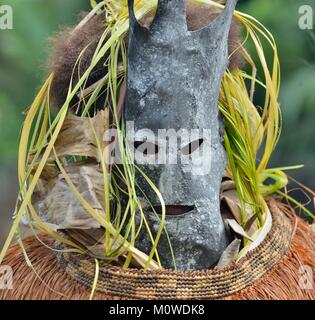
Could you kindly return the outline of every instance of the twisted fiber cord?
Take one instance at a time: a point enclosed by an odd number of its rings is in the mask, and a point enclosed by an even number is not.
[[[301,265],[307,265],[315,270],[314,254],[315,250],[315,234],[307,223],[298,218],[290,249],[288,250],[289,243],[293,228],[292,220],[288,220],[275,204],[271,201],[270,205],[274,218],[274,226],[265,244],[274,238],[273,251],[267,256],[268,249],[262,250],[263,245],[237,264],[221,270],[180,272],[168,271],[147,272],[140,270],[124,270],[119,268],[101,269],[98,291],[93,298],[102,300],[111,299],[211,299],[315,299],[315,289],[303,290],[300,286],[301,276],[299,272]],[[74,279],[76,263],[80,262],[81,276],[87,272],[84,264],[77,259],[65,260],[60,264],[56,258],[56,254],[39,243],[33,236],[26,240],[24,244],[38,276],[27,266],[24,256],[18,245],[12,245],[3,264],[12,266],[14,272],[13,282],[14,290],[0,290],[0,299],[55,300],[61,299],[82,300],[88,299],[90,294],[89,280],[83,279]],[[286,223],[282,224],[283,220],[289,222],[291,233],[288,237]],[[277,216],[281,225],[279,228],[280,232],[275,232]],[[42,240],[51,245],[52,241],[42,236]],[[235,272],[241,266],[245,267],[241,273]],[[90,269],[88,278],[94,274],[94,264],[92,273]],[[274,266],[274,260],[278,256],[278,263]],[[104,287],[106,278],[109,285]],[[141,287],[137,287],[137,283],[141,283]],[[123,291],[122,285],[127,286]],[[66,272],[63,270],[66,264]]]

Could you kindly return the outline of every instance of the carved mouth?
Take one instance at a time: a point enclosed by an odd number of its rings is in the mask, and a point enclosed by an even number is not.
[[[166,207],[165,205],[166,215],[174,216],[179,215],[181,215],[189,212],[193,210],[194,210],[195,206],[191,206],[173,205],[167,205]],[[162,213],[162,206],[154,206],[154,209],[157,214],[161,215]]]

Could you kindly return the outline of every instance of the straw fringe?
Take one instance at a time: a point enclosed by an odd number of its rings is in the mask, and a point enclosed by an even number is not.
[[[24,245],[30,259],[37,274],[28,266],[19,245],[13,245],[9,250],[3,264],[11,266],[14,271],[13,280],[13,290],[0,290],[0,300],[88,300],[90,294],[89,290],[79,285],[60,268],[55,253],[44,246],[34,237],[30,237],[24,241]],[[41,237],[41,240],[49,245],[53,244],[45,237]],[[96,293],[95,298],[98,299],[106,300],[106,296],[101,296]]]
[[[295,235],[293,239],[292,245],[290,250],[286,257],[279,263],[277,267],[267,274],[255,284],[255,285],[244,290],[231,298],[235,300],[315,300],[315,234],[307,223],[298,218]],[[312,289],[302,289],[300,284],[303,282],[303,273],[301,267],[305,266],[310,267],[313,271],[313,273],[307,276],[309,283],[312,284]]]
[[[79,284],[63,271],[60,267],[56,258],[56,254],[38,242],[33,236],[25,240],[24,245],[35,270],[37,271],[37,276],[27,264],[24,256],[19,246],[15,244],[11,247],[3,264],[11,266],[14,271],[13,282],[14,290],[0,290],[0,300],[6,299],[13,300],[87,300],[90,294],[90,290]],[[307,223],[297,218],[295,235],[292,242],[290,251],[275,268],[260,279],[252,286],[243,290],[236,294],[227,298],[233,300],[244,300],[248,299],[259,300],[264,299],[281,300],[300,299],[311,300],[315,299],[315,234]],[[300,267],[306,265],[313,269],[313,289],[303,290],[300,286],[301,278]],[[108,295],[96,292],[94,298],[98,300],[120,300],[121,298]],[[50,245],[53,243],[45,237],[41,237],[43,241]]]

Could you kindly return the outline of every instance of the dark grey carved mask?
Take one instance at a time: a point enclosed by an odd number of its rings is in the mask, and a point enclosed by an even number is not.
[[[165,227],[170,238],[178,269],[206,269],[215,264],[228,244],[228,239],[220,211],[219,191],[226,162],[226,157],[222,136],[222,121],[219,115],[218,104],[220,82],[228,63],[228,35],[233,13],[237,0],[228,0],[225,10],[208,26],[198,31],[190,32],[187,28],[184,0],[159,0],[156,16],[149,30],[140,26],[135,17],[133,9],[133,1],[129,1],[130,23],[128,57],[127,93],[124,118],[126,122],[134,121],[136,155],[135,160],[136,164],[152,181],[159,189],[165,202],[167,215]],[[149,201],[159,214],[161,204],[155,193],[138,171],[135,182],[141,187]],[[166,268],[173,268],[173,262],[166,234],[162,233],[158,248],[162,265]],[[146,218],[152,231],[155,235],[160,225],[159,218],[150,207],[145,197],[140,191],[139,197],[143,198]],[[137,241],[136,246],[146,252],[150,251],[152,245],[144,228]],[[165,136],[169,136],[168,143],[165,143]]]

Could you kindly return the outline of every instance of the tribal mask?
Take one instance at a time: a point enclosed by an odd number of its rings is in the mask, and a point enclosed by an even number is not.
[[[133,121],[135,156],[135,164],[141,171],[136,172],[136,183],[142,190],[138,196],[142,198],[146,218],[154,236],[160,226],[161,204],[156,194],[144,177],[143,173],[152,181],[162,194],[166,207],[166,219],[165,228],[158,245],[159,255],[164,268],[174,268],[171,251],[168,240],[169,237],[178,270],[195,269],[207,269],[216,263],[229,242],[221,215],[219,195],[222,178],[226,164],[226,156],[223,144],[222,130],[223,126],[218,109],[220,82],[228,64],[228,36],[236,0],[228,0],[224,11],[209,25],[197,31],[188,31],[187,26],[184,0],[159,0],[156,16],[149,30],[139,25],[134,13],[133,1],[129,1],[130,24],[128,54],[127,93],[124,111],[124,118],[127,123],[127,131],[131,130],[130,122]],[[136,246],[146,252],[150,252],[152,244],[144,227],[137,240]]]

